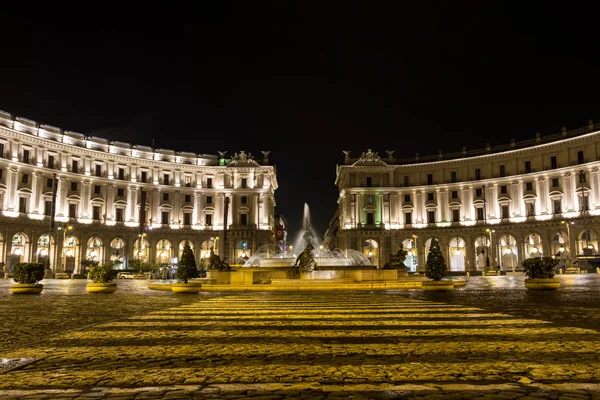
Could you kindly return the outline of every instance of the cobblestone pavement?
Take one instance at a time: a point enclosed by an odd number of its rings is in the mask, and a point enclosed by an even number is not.
[[[525,291],[521,277],[472,277],[466,286],[451,293],[429,293],[418,290],[372,291],[267,292],[185,295],[145,290],[142,282],[119,283],[119,290],[113,295],[86,295],[82,283],[64,283],[37,296],[5,295],[6,284],[0,283],[1,337],[26,335],[41,339],[28,342],[14,338],[0,350],[3,360],[27,359],[31,363],[0,373],[0,399],[238,399],[271,400],[280,399],[541,399],[600,399],[600,337],[598,320],[600,275],[561,277],[564,284],[557,292]]]

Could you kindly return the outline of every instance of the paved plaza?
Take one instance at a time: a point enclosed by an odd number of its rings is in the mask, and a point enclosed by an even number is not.
[[[600,399],[600,275],[594,274],[559,276],[562,286],[558,291],[526,291],[522,276],[467,277],[467,285],[449,293],[432,293],[419,290],[274,292],[206,292],[195,295],[179,295],[169,292],[148,290],[146,280],[119,281],[116,294],[86,294],[84,280],[47,280],[42,295],[10,295],[10,281],[0,281],[0,354],[5,366],[0,372],[0,399],[244,399],[265,400],[288,399],[551,399]]]

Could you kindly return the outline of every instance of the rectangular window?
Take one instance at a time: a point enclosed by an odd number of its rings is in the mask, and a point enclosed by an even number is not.
[[[118,188],[117,191],[117,196],[120,197],[124,197],[124,189],[122,188]]]
[[[476,209],[477,211],[477,221],[483,221],[484,219],[484,212],[482,207],[480,207]]]
[[[366,224],[369,225],[373,225],[374,223],[374,214],[372,213],[367,213],[366,216],[367,217]]]
[[[428,193],[427,194],[427,200],[429,201],[433,201],[434,199],[434,193],[430,192]]]
[[[167,211],[163,211],[161,214],[161,224],[165,225],[169,224],[169,212]]]
[[[0,143],[0,158],[4,158],[4,143]]]
[[[456,171],[452,171],[451,174],[451,183],[456,183],[457,181],[457,175]]]
[[[559,178],[552,178],[552,187],[554,188],[559,187]]]
[[[367,202],[368,204],[372,204],[373,202],[373,197],[372,195],[368,195],[367,198]]]
[[[101,211],[101,207],[99,206],[93,206],[93,220],[100,220]]]
[[[533,189],[533,183],[531,182],[526,182],[526,190],[528,191],[532,191]]]
[[[476,180],[480,180],[481,178],[481,172],[480,168],[476,168],[475,171],[475,178]]]
[[[78,186],[77,182],[71,182],[71,191],[77,191]]]
[[[501,208],[501,214],[503,219],[509,218],[509,206],[507,205],[502,205]]]
[[[530,161],[526,161],[525,164],[525,173],[530,173],[532,172],[531,167],[531,163]]]
[[[404,195],[404,201],[407,203],[411,201],[411,197],[408,193],[407,195]]]
[[[500,193],[503,194],[507,194],[507,186],[505,185],[501,185],[500,188]]]
[[[78,161],[76,160],[72,160],[72,166],[71,171],[74,172],[78,172]]]
[[[51,188],[53,187],[53,180],[54,182],[53,178],[47,178],[47,180],[46,187]]]
[[[191,182],[192,184],[191,177],[189,176],[185,176],[184,181],[185,179],[185,187],[191,187]]]
[[[241,204],[247,204],[247,196],[242,196],[241,199]]]
[[[428,223],[430,224],[435,223],[435,211],[428,211],[427,214]]]
[[[499,170],[500,174],[500,177],[505,177],[506,175],[506,170],[505,165],[501,165],[499,166],[500,172]]]
[[[554,214],[561,214],[562,212],[561,201],[560,199],[557,199],[553,200],[553,208]]]
[[[183,214],[184,220],[183,224],[187,226],[191,225],[191,213],[185,213]]]
[[[125,169],[123,168],[119,168],[118,171],[118,179],[121,180],[125,180]]]
[[[578,151],[577,155],[578,159],[578,164],[582,164],[585,163],[584,154],[584,152],[582,151]]]
[[[458,191],[454,190],[455,191],[451,191],[451,198],[453,199],[457,199],[458,197]]]
[[[205,187],[209,188],[212,188],[212,178],[207,178],[207,186]]]
[[[116,222],[123,222],[123,209],[121,208],[117,208],[116,211]]]
[[[48,159],[47,164],[48,168],[53,169],[54,167],[55,159],[54,155],[48,155]]]
[[[101,194],[101,186],[99,185],[94,185],[94,193],[97,194]]]
[[[28,174],[24,173],[22,175],[22,183],[27,184],[28,182]]]
[[[452,212],[452,221],[455,222],[459,222],[460,220],[460,210],[457,209],[453,209]]]
[[[95,167],[95,175],[98,177],[102,177],[102,165],[100,164],[96,164]]]
[[[22,213],[26,213],[27,211],[27,200],[29,200],[25,197],[19,197],[19,212]]]
[[[206,199],[206,204],[212,204],[212,196],[207,196]]]
[[[366,177],[366,187],[372,187],[372,177]]]
[[[147,171],[141,171],[141,178],[140,178],[142,183],[146,183],[147,181]]]
[[[410,186],[409,183],[409,176],[404,176],[404,186],[406,187]]]
[[[243,225],[247,225],[247,214],[243,213],[244,214],[240,214],[240,224]]]
[[[71,203],[69,205],[69,218],[75,218],[78,216],[76,215],[77,209],[77,204]]]
[[[482,196],[482,189],[480,188],[476,188],[475,192],[476,197],[478,197]]]
[[[212,214],[206,214],[205,219],[207,227],[208,226],[212,226]]]
[[[169,185],[169,174],[163,174],[163,184],[165,185]]]
[[[433,176],[432,174],[428,174],[427,177],[427,183],[428,185],[432,185],[433,183]]]
[[[535,215],[535,203],[531,202],[528,202],[526,206],[526,213],[528,217],[536,216]]]
[[[405,224],[407,225],[411,225],[412,223],[412,213],[410,212],[405,212]]]
[[[163,201],[169,201],[169,193],[163,193]]]
[[[26,149],[24,149],[23,152],[23,163],[29,163],[30,153],[30,151]]]
[[[586,183],[586,174],[582,172],[579,175],[579,183],[584,184],[582,183]]]
[[[247,188],[247,178],[241,178],[241,187],[243,188]]]
[[[0,180],[3,179],[3,170],[4,169],[0,168]]]
[[[191,195],[187,194],[184,197],[184,201],[187,203],[191,202]]]
[[[44,215],[47,216],[51,216],[52,205],[52,201],[48,200],[46,200],[44,204]]]
[[[557,158],[556,156],[552,156],[551,159],[551,167],[552,169],[556,169],[557,167]]]

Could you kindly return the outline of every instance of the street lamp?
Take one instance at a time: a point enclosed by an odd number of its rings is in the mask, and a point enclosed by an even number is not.
[[[141,233],[143,234],[138,234],[139,239],[138,240],[137,252],[138,260],[138,264],[140,271],[140,275],[144,274],[143,273],[143,270],[141,260],[141,251],[143,248],[143,244],[146,233]]]
[[[567,236],[568,246],[567,246],[569,253],[569,261],[568,259],[569,267],[571,267],[572,266],[571,261],[572,252],[571,249],[570,230],[570,223],[567,221],[563,221],[565,220],[561,221],[561,224],[564,224],[567,230]],[[565,250],[561,250],[561,252],[563,251]]]
[[[61,265],[61,271],[65,273],[66,267],[66,254],[65,249],[66,235],[68,231],[73,229],[73,226],[71,226],[63,227],[62,225],[57,228],[58,230],[63,232],[62,250]]]
[[[490,261],[490,251],[493,250],[492,243],[492,232],[494,231],[488,228],[486,230],[489,234],[489,240],[488,251],[486,257],[486,263],[485,267],[489,268],[491,266]]]

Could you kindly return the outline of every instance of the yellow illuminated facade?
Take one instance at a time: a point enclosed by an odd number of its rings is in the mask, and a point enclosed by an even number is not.
[[[152,263],[173,263],[180,256],[185,240],[189,241],[198,259],[211,248],[229,263],[235,264],[238,244],[244,243],[246,256],[259,246],[270,243],[273,236],[276,177],[274,166],[268,165],[268,151],[263,151],[261,159],[255,160],[251,154],[242,151],[229,155],[222,151],[219,156],[159,149],[103,139],[44,125],[0,111],[0,260],[4,260],[6,273],[15,262],[41,262],[50,257],[52,271],[82,273],[81,261],[88,260],[109,263],[125,269],[131,260]],[[51,209],[55,182],[57,192],[55,204],[55,230],[50,232]],[[140,233],[140,206],[145,210],[144,231]],[[225,222],[227,226],[227,241],[224,234]],[[146,201],[142,205],[142,191]]]
[[[354,159],[347,150],[344,164],[337,167],[336,184],[339,189],[338,208],[325,238],[331,246],[377,253],[375,264],[382,267],[401,245],[410,252],[405,263],[411,271],[423,271],[431,238],[439,238],[450,270],[460,272],[496,269],[510,270],[519,268],[524,259],[540,255],[557,257],[565,267],[594,261],[598,252],[597,240],[600,209],[598,170],[600,166],[600,133],[591,121],[587,127],[546,137],[537,136],[535,140],[476,150],[444,155],[441,151],[434,157],[416,157],[409,159],[395,159],[391,150],[383,157],[370,149]]]

